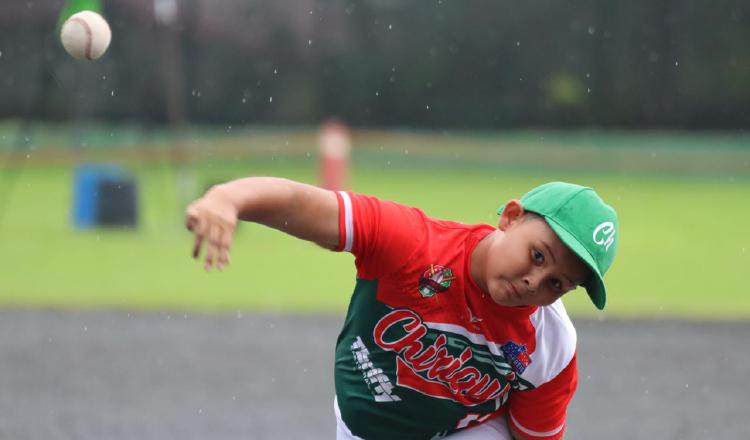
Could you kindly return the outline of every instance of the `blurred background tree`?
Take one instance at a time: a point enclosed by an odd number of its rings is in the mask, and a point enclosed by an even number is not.
[[[719,4],[705,0],[566,1],[548,0],[523,5],[516,2],[479,0],[468,3],[451,0],[390,1],[378,0],[279,0],[275,1],[223,0],[219,9],[213,0],[181,0],[176,24],[184,71],[181,81],[189,121],[228,124],[250,123],[314,124],[336,114],[357,125],[382,126],[496,128],[526,126],[582,127],[745,128],[750,122],[750,4],[743,0],[728,0]],[[83,91],[76,87],[76,63],[64,55],[59,45],[47,44],[63,4],[62,0],[48,1],[5,0],[0,9],[0,118],[12,117],[32,99],[43,63],[52,63],[55,87],[33,117],[44,121],[70,117],[70,100],[94,113],[100,120],[169,122],[161,64],[165,61],[156,43],[163,35],[154,19],[153,0],[106,0],[103,11],[115,34],[109,54],[92,66],[100,79]]]

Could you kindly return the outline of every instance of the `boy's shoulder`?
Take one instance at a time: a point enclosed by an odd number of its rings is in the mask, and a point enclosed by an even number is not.
[[[536,360],[529,367],[525,376],[531,383],[543,383],[557,376],[570,362],[575,355],[577,344],[577,335],[574,325],[569,317],[561,299],[559,299],[550,305],[538,307],[529,317],[536,331],[536,346],[532,359]]]

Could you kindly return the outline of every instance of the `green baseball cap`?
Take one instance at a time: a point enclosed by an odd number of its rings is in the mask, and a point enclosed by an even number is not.
[[[619,227],[616,211],[599,197],[593,189],[574,184],[562,182],[550,182],[534,188],[523,196],[520,201],[524,209],[542,216],[566,246],[585,262],[592,272],[592,276],[583,285],[595,306],[600,310],[604,308],[606,301],[606,292],[603,280],[603,276],[612,264],[617,249],[618,237],[616,233]],[[498,214],[502,212],[504,206],[499,209]]]

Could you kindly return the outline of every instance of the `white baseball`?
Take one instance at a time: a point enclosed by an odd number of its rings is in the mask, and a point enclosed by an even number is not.
[[[102,56],[109,46],[111,39],[111,30],[106,20],[98,13],[91,11],[82,11],[73,15],[62,25],[60,38],[63,46],[70,55],[77,59],[95,60]]]

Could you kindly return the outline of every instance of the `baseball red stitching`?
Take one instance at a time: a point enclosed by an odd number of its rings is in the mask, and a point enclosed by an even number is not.
[[[83,27],[85,31],[87,36],[86,40],[85,57],[90,60],[92,60],[91,54],[92,46],[92,39],[93,41],[92,31],[89,25],[86,21],[79,17],[73,17],[70,21],[78,23]]]

